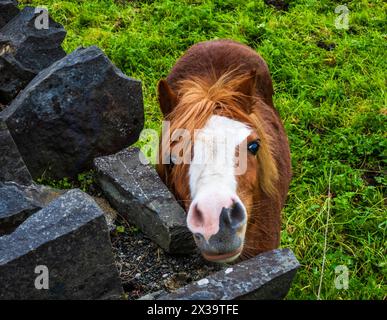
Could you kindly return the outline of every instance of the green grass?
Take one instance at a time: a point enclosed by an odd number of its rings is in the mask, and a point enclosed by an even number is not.
[[[260,1],[111,1],[81,1],[35,0],[21,2],[47,6],[52,17],[64,25],[68,32],[64,45],[65,51],[70,52],[79,46],[99,45],[112,61],[128,75],[142,80],[146,115],[146,128],[160,129],[161,118],[156,99],[156,84],[159,79],[166,76],[176,60],[191,45],[199,41],[218,38],[232,38],[254,47],[267,61],[272,74],[275,88],[275,104],[283,119],[290,141],[294,175],[283,217],[282,246],[292,248],[302,265],[288,294],[288,299],[316,299],[322,268],[325,229],[328,228],[326,259],[321,291],[321,299],[386,299],[386,238],[387,218],[385,205],[386,177],[386,99],[385,92],[386,48],[385,17],[387,6],[382,0],[366,1],[344,1],[350,10],[348,30],[336,29],[334,23],[336,15],[334,9],[341,1],[317,0],[292,1],[289,11],[278,11]],[[339,290],[334,287],[335,269],[339,265],[346,265],[349,271],[349,288]],[[330,217],[327,225],[327,195],[330,167],[332,167]],[[336,44],[330,52],[318,46],[319,41]]]

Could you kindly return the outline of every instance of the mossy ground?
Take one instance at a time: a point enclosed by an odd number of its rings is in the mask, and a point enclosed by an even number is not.
[[[146,115],[145,128],[160,129],[161,117],[156,98],[156,84],[159,79],[166,76],[178,57],[191,45],[200,41],[218,38],[232,38],[255,48],[266,60],[271,71],[275,88],[275,104],[283,119],[290,141],[294,174],[287,204],[283,213],[282,247],[291,247],[302,264],[287,298],[294,299],[316,299],[322,270],[325,234],[327,226],[327,250],[321,290],[321,299],[387,299],[386,273],[386,234],[387,222],[385,193],[386,189],[386,114],[385,77],[387,48],[385,21],[387,5],[382,0],[366,1],[346,1],[349,12],[349,30],[335,28],[335,7],[345,3],[327,0],[307,0],[291,1],[287,11],[279,10],[260,1],[170,1],[135,1],[91,0],[87,1],[33,0],[21,4],[46,5],[52,17],[64,25],[68,33],[64,45],[65,51],[70,52],[79,46],[98,45],[118,67],[130,76],[142,80]],[[347,290],[335,288],[335,268],[343,264],[349,269],[349,286]],[[330,168],[332,168],[330,217],[327,224],[328,189]]]

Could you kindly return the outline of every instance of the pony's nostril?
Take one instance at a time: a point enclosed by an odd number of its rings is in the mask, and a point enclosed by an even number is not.
[[[196,233],[192,236],[194,236],[194,238],[197,242],[201,242],[204,238],[203,235],[199,234],[201,233]]]
[[[238,228],[245,223],[246,218],[246,214],[245,211],[242,206],[239,202],[235,202],[230,208],[223,208],[222,211],[221,215],[222,219],[225,223],[227,225],[235,229]]]
[[[193,213],[193,220],[195,221],[195,225],[198,226],[199,226],[203,225],[204,221],[204,217],[202,212],[198,207],[198,205],[195,205]]]

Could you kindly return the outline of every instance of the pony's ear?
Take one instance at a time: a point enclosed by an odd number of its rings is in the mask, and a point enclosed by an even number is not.
[[[163,79],[159,81],[158,86],[158,98],[161,110],[165,118],[170,112],[171,112],[176,105],[177,103],[177,97],[168,84],[166,80]]]
[[[238,87],[238,91],[242,93],[246,96],[249,97],[254,96],[254,95],[256,91],[257,75],[257,71],[254,69],[248,73],[248,74],[245,79],[241,82],[240,83]]]
[[[243,95],[243,106],[248,114],[252,113],[252,106],[256,100],[254,98],[256,95],[257,71],[254,69],[247,74],[239,84],[237,88],[238,92],[241,92]]]

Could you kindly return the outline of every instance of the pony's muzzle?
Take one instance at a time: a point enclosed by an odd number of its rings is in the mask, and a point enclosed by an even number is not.
[[[222,208],[216,212],[212,210],[204,211],[199,204],[195,204],[190,208],[187,220],[189,228],[194,235],[194,239],[204,258],[210,261],[221,262],[226,262],[231,261],[237,258],[243,249],[244,236],[246,228],[247,218],[246,211],[242,203],[238,200],[232,200],[230,206]],[[211,208],[214,209],[213,205]]]

